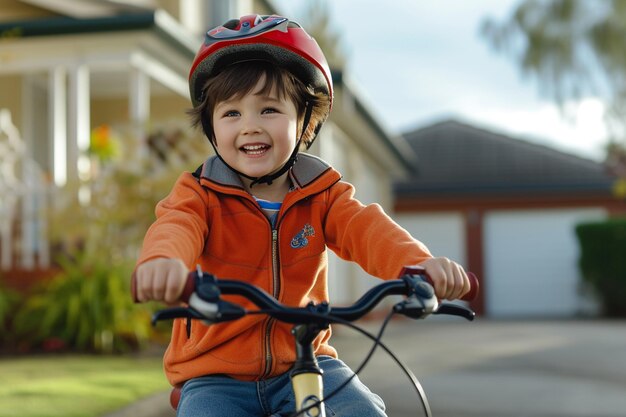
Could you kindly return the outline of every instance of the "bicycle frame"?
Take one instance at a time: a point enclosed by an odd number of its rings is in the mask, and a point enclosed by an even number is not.
[[[326,417],[325,408],[323,405],[323,386],[322,371],[318,364],[313,351],[313,341],[322,329],[315,325],[295,325],[292,331],[296,341],[296,360],[290,374],[292,388],[295,398],[296,410],[296,414],[303,412],[305,416],[318,417]]]

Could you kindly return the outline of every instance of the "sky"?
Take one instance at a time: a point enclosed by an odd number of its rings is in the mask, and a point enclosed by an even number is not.
[[[359,96],[376,119],[391,133],[403,133],[443,120],[454,119],[513,137],[541,144],[590,159],[602,160],[606,134],[602,121],[604,108],[600,101],[592,97],[568,105],[570,117],[566,117],[550,99],[541,95],[536,79],[523,76],[511,58],[495,52],[480,34],[480,24],[487,16],[502,22],[521,0],[387,0],[335,0],[326,2],[330,11],[331,27],[339,36],[339,45],[347,59],[346,71]],[[306,1],[275,0],[273,2],[284,15],[305,25]]]

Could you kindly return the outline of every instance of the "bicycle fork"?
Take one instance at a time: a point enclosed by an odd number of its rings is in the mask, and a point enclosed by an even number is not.
[[[296,360],[290,373],[291,383],[295,398],[296,408],[296,415],[308,417],[326,417],[325,409],[322,401],[323,395],[323,389],[322,370],[319,366],[313,350],[313,342],[315,338],[323,328],[313,324],[307,325],[303,324],[295,326],[292,330],[296,343]]]

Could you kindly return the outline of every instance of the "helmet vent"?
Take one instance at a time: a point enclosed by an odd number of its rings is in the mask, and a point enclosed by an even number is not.
[[[235,30],[239,26],[240,20],[238,19],[232,19],[221,25],[224,27],[228,29]]]

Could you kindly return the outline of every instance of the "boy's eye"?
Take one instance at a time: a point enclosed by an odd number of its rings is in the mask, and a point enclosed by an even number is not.
[[[278,113],[278,111],[277,109],[272,107],[268,107],[268,108],[263,109],[262,114],[274,113]]]
[[[224,113],[224,117],[235,117],[239,115],[239,112],[235,110],[230,110],[225,112]]]

